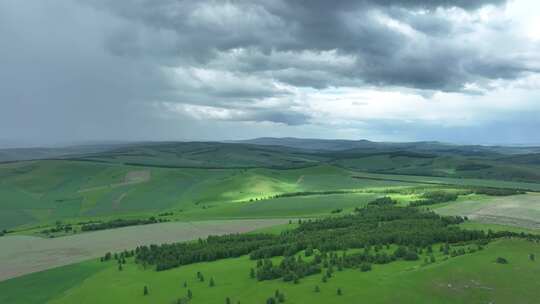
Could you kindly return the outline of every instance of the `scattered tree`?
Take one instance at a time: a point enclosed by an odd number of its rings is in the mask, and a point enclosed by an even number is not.
[[[362,263],[360,266],[360,271],[363,272],[371,271],[372,267],[370,263]]]
[[[503,264],[508,264],[508,260],[505,258],[501,257],[497,257],[496,262],[496,263]]]

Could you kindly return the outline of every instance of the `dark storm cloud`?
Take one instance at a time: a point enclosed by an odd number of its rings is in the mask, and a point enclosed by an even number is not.
[[[510,56],[490,45],[491,40],[465,40],[463,36],[475,31],[476,21],[457,21],[445,13],[447,9],[467,15],[486,5],[503,5],[505,1],[430,0],[418,1],[362,0],[358,1],[292,0],[185,1],[181,0],[78,0],[35,1],[2,0],[0,6],[0,138],[12,138],[38,142],[97,139],[181,138],[224,134],[224,122],[258,121],[278,123],[281,127],[311,125],[314,115],[302,107],[301,94],[328,88],[373,86],[411,89],[426,94],[439,91],[471,92],[465,86],[470,83],[481,85],[489,80],[518,78],[525,74],[540,72],[529,62],[539,62],[538,58]],[[198,120],[186,112],[174,120],[163,112],[163,104],[188,105],[224,109],[227,115],[217,115],[218,124],[204,118]],[[505,24],[491,24],[491,31],[504,31]],[[243,129],[242,134],[253,134]]]
[[[320,88],[355,84],[393,85],[432,90],[456,91],[463,90],[464,84],[485,79],[498,79],[503,72],[504,77],[517,77],[529,70],[513,61],[496,58],[483,58],[481,63],[475,61],[480,56],[472,46],[453,43],[453,25],[450,20],[429,13],[435,9],[455,7],[466,10],[474,10],[488,4],[496,5],[503,4],[503,0],[481,1],[451,0],[429,1],[254,1],[188,1],[174,0],[156,1],[142,0],[134,2],[96,0],[91,2],[93,6],[127,20],[131,26],[119,30],[108,37],[106,46],[111,53],[120,56],[148,56],[163,64],[185,64],[205,68],[221,53],[231,52],[237,49],[250,49],[256,51],[243,57],[241,64],[232,60],[221,67],[228,70],[235,69],[241,72],[264,73],[279,81],[293,85]],[[316,65],[298,68],[293,60],[279,63],[273,58],[280,52],[296,52],[299,58],[305,50],[316,52],[336,50],[338,55],[354,56],[354,62],[330,69]],[[426,36],[420,42],[389,26],[380,20],[380,16],[400,22]],[[417,14],[417,10],[429,10],[427,13]],[[487,66],[496,66],[495,71]],[[258,56],[251,59],[248,55]]]

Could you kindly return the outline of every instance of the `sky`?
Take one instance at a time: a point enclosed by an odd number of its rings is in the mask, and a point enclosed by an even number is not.
[[[178,140],[218,140],[263,137],[290,137],[364,139],[383,141],[410,141],[433,140],[458,143],[501,144],[540,144],[540,0],[272,0],[219,1],[149,0],[118,1],[114,0],[0,0],[0,147],[64,144],[101,141]]]

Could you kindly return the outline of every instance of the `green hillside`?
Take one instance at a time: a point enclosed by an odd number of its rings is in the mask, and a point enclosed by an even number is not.
[[[447,151],[442,154],[440,147],[429,152],[427,143],[420,145],[425,150],[367,152],[363,150],[319,151],[276,146],[224,143],[148,143],[117,147],[105,152],[88,153],[65,159],[26,161],[0,164],[0,193],[3,199],[0,205],[0,230],[23,226],[49,224],[59,221],[80,221],[120,217],[148,217],[167,211],[174,211],[176,219],[208,219],[212,218],[286,216],[288,212],[278,206],[296,206],[298,201],[310,208],[293,212],[290,216],[309,216],[326,214],[336,208],[352,208],[356,200],[355,196],[337,195],[333,204],[319,208],[316,197],[292,199],[290,204],[284,200],[256,203],[279,194],[309,191],[348,191],[409,186],[417,184],[429,185],[434,183],[467,186],[475,185],[540,190],[540,170],[533,164],[523,164],[523,158],[528,160],[534,156],[516,156],[500,158],[499,154],[492,151],[485,156],[468,157]]]
[[[539,244],[518,240],[501,240],[489,245],[482,251],[445,260],[442,254],[436,253],[436,262],[425,266],[423,260],[397,262],[386,265],[375,265],[371,272],[361,272],[355,269],[339,271],[326,283],[321,282],[320,276],[307,277],[298,284],[277,280],[258,282],[249,277],[249,270],[254,264],[246,257],[190,265],[160,273],[149,269],[145,270],[129,261],[120,272],[115,262],[103,263],[91,261],[33,274],[0,283],[0,302],[5,303],[122,303],[175,303],[176,299],[186,296],[188,289],[192,291],[193,299],[190,303],[225,303],[226,296],[242,303],[263,303],[278,289],[286,295],[286,303],[351,303],[360,300],[371,303],[524,303],[536,303],[539,284],[536,278],[540,269],[540,262],[530,262],[528,257],[530,253],[540,254]],[[196,272],[202,272],[207,278],[205,282],[198,282]],[[508,264],[498,264],[494,261],[501,256],[508,260]],[[143,296],[143,286],[149,286],[149,296]],[[207,281],[214,277],[215,287],[209,287]],[[338,287],[343,291],[341,297],[335,293]],[[313,292],[318,285],[321,292]],[[186,281],[188,288],[183,286]]]
[[[0,282],[0,303],[178,303],[190,289],[194,298],[188,303],[226,303],[227,296],[234,303],[266,303],[276,290],[284,294],[286,303],[351,303],[360,299],[372,303],[534,303],[538,283],[535,279],[540,270],[530,256],[540,254],[538,243],[526,240],[538,236],[540,177],[532,154],[511,155],[492,150],[448,149],[433,143],[416,144],[410,151],[378,146],[341,150],[226,143],[145,143],[62,158],[0,163],[0,245],[24,250],[15,258],[4,255],[1,265],[24,265],[28,270],[16,272],[11,266],[9,280]],[[418,258],[411,261],[395,258],[371,265],[372,271],[361,271],[359,266],[338,270],[324,283],[320,275],[306,275],[296,284],[280,279],[257,281],[248,274],[255,262],[245,255],[209,262],[205,260],[162,271],[155,271],[156,267],[128,257],[120,272],[116,261],[98,262],[94,259],[54,269],[49,268],[94,257],[105,252],[134,249],[133,244],[189,241],[208,234],[204,227],[213,227],[210,233],[245,232],[263,226],[257,233],[269,233],[282,241],[268,246],[281,246],[288,234],[315,220],[340,221],[375,207],[384,209],[389,202],[397,214],[382,215],[366,226],[348,230],[342,226],[320,231],[322,239],[315,238],[320,246],[333,244],[347,235],[367,231],[365,237],[374,237],[377,233],[399,228],[385,245],[370,250],[351,242],[346,252],[353,254],[375,251],[388,257],[410,236],[406,250],[418,252]],[[414,242],[414,238],[429,235],[437,227],[460,241],[451,241],[454,254],[438,250],[442,243],[436,243],[432,258],[425,243]],[[46,261],[40,255],[24,252],[26,237],[54,256]],[[413,221],[401,217],[402,212],[425,212]],[[309,233],[295,231],[294,242],[308,240]],[[440,215],[452,216],[438,224],[428,223]],[[271,255],[274,263],[279,264],[287,254]],[[302,247],[293,254],[310,260]],[[197,271],[206,274],[205,282],[196,281]],[[512,240],[501,236],[507,233],[522,233]],[[484,237],[494,231],[501,234],[493,239]],[[494,263],[502,256],[509,264]],[[143,286],[148,286],[149,295],[143,296]],[[460,228],[473,239],[463,238]],[[507,277],[517,278],[509,283]],[[211,277],[215,286],[209,287]]]

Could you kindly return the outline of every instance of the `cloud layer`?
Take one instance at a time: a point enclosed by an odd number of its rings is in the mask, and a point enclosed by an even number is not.
[[[7,0],[0,3],[0,37],[3,46],[0,50],[0,104],[0,138],[38,143],[111,139],[211,139],[265,136],[365,137],[394,140],[431,139],[453,141],[504,142],[518,141],[539,142],[540,138],[533,129],[540,126],[535,114],[539,114],[540,33],[531,6],[540,6],[532,0],[492,1],[451,0],[429,1],[425,0],[303,1],[284,0],[270,1],[95,0],[85,1],[25,1]],[[490,131],[494,125],[501,129],[499,138]]]

